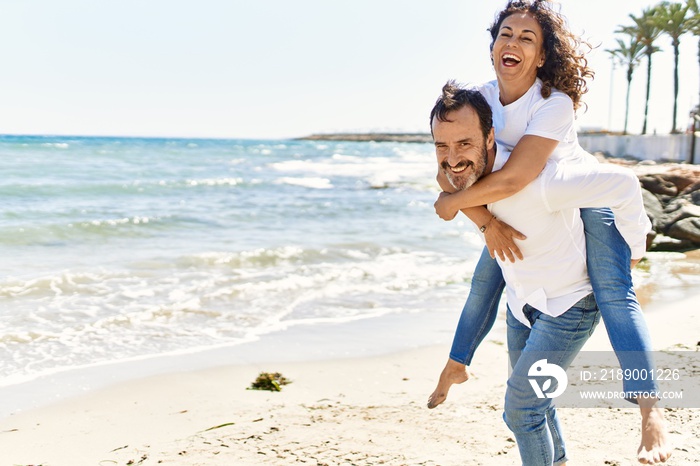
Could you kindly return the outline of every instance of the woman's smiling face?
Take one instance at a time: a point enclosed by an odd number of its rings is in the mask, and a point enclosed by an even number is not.
[[[514,13],[503,20],[493,44],[492,55],[494,66],[499,82],[510,81],[532,84],[536,78],[538,68],[544,63],[543,36],[542,29],[536,19],[530,13]]]

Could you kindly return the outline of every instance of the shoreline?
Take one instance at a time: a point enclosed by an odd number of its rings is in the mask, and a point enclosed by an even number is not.
[[[458,303],[458,307],[428,310],[412,313],[390,314],[349,321],[318,323],[302,323],[261,335],[250,341],[238,343],[226,343],[212,347],[167,353],[63,369],[48,374],[33,376],[26,381],[0,386],[0,420],[17,413],[42,407],[123,382],[173,372],[193,371],[228,365],[261,364],[288,362],[308,362],[356,357],[369,357],[438,344],[450,345],[462,303]],[[639,300],[647,316],[663,311],[664,306],[682,301],[687,293],[694,293],[694,281],[681,279],[681,287],[677,284],[656,283],[642,277],[643,285],[637,288]],[[684,253],[659,253],[650,259],[643,274],[653,275],[656,267],[668,269],[672,274],[700,276],[700,250]],[[504,297],[495,329],[487,338],[505,341]],[[394,331],[401,327],[401,336]]]
[[[450,345],[459,314],[458,309],[429,310],[415,313],[388,314],[349,321],[319,323],[303,323],[260,335],[250,341],[238,343],[226,343],[212,347],[166,353],[62,369],[46,374],[30,377],[25,381],[0,386],[0,420],[29,410],[38,409],[117,384],[164,374],[203,370],[221,366],[255,364],[263,367],[280,363],[298,363],[357,357],[373,357],[433,345]],[[694,290],[691,284],[666,290],[653,283],[646,283],[638,291],[638,297],[647,316],[663,311],[664,306],[683,301],[685,292]],[[495,327],[486,339],[505,342],[505,296],[502,301]],[[691,273],[700,268],[700,251],[685,254],[685,260],[669,260],[680,265],[670,265],[680,270],[689,269]],[[400,327],[403,333],[400,337],[393,331]]]
[[[385,314],[380,316],[340,322],[300,324],[262,335],[251,341],[183,352],[170,353],[64,369],[53,373],[37,376],[26,381],[0,387],[0,422],[10,417],[90,394],[114,385],[167,374],[190,372],[228,366],[256,366],[264,370],[275,371],[274,366],[281,363],[312,363],[320,361],[380,356],[404,350],[451,343],[453,329],[459,316],[454,310],[434,310],[417,313]],[[506,333],[502,323],[498,321],[489,338],[500,338]],[[398,326],[403,330],[401,334],[394,332]]]

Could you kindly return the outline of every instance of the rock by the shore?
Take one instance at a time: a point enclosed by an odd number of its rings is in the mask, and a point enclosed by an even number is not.
[[[604,161],[624,165],[636,172],[641,184],[645,208],[655,231],[651,234],[650,250],[672,251],[700,249],[700,166],[677,163],[657,164],[653,162],[639,162],[620,159],[601,159]]]
[[[688,217],[690,218],[685,218],[674,223],[669,229],[669,236],[683,240],[685,239],[694,243],[698,243],[698,239],[700,238],[700,217]]]
[[[676,196],[678,193],[678,187],[673,183],[665,179],[660,175],[656,174],[657,175],[644,175],[639,177],[641,184],[645,190],[656,195],[661,195]]]

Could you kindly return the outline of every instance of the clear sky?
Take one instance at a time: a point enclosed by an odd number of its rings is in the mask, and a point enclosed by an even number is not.
[[[494,78],[488,55],[488,26],[505,1],[443,0],[294,0],[0,0],[0,134],[46,134],[259,138],[295,137],[320,132],[365,131],[428,131],[427,116],[442,84],[451,77],[465,83],[477,83]],[[624,69],[613,70],[606,49],[614,46],[614,29],[631,23],[627,15],[657,2],[645,0],[561,0],[562,10],[574,29],[601,46],[589,58],[597,74],[585,99],[590,109],[578,116],[580,127],[622,129],[625,86]],[[649,132],[667,133],[671,128],[672,98],[672,56],[669,38],[663,37],[657,43],[664,50],[653,57]],[[689,35],[682,38],[678,125],[686,127],[689,110],[698,102],[697,38]],[[641,132],[646,71],[643,66],[634,75],[629,131]]]

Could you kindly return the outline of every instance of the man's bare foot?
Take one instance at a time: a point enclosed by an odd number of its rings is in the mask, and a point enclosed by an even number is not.
[[[638,461],[643,464],[656,464],[665,462],[672,454],[670,443],[666,437],[666,430],[663,410],[657,406],[657,400],[638,398],[642,419],[641,442],[638,451]]]
[[[429,396],[427,407],[432,409],[445,401],[448,392],[452,384],[460,384],[468,380],[469,376],[466,370],[466,366],[451,359],[449,359],[439,378],[438,384],[434,392]]]

